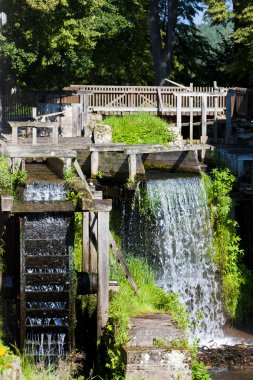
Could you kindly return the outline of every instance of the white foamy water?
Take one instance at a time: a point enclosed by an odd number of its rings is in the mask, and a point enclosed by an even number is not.
[[[156,273],[157,285],[169,292],[178,293],[181,301],[186,305],[187,310],[190,314],[193,326],[190,332],[190,337],[199,338],[203,344],[224,339],[222,328],[225,321],[220,296],[220,286],[218,273],[213,261],[214,252],[212,242],[212,232],[210,226],[208,209],[205,192],[200,177],[182,177],[157,180],[151,180],[146,183],[149,207],[148,214],[138,211],[138,217],[136,210],[132,211],[129,222],[123,221],[129,225],[124,227],[125,232],[123,245],[125,252],[137,254],[148,259],[155,269]],[[142,210],[147,206],[141,204],[142,200],[140,200],[140,206]]]

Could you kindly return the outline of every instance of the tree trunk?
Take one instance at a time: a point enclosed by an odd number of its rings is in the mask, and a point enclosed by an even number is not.
[[[167,8],[166,6],[167,17],[166,36],[164,49],[162,49],[161,31],[159,9],[159,0],[150,0],[149,12],[147,21],[149,26],[150,32],[151,47],[154,64],[155,78],[155,85],[163,85],[165,81],[165,78],[169,77],[172,67],[172,62],[173,48],[175,36],[175,31],[177,19],[178,0],[167,0]]]

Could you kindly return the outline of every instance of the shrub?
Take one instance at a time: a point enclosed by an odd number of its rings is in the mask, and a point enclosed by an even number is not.
[[[4,192],[11,194],[15,192],[17,186],[20,184],[24,183],[27,178],[27,173],[23,170],[16,170],[12,173],[9,167],[8,163],[8,159],[6,156],[0,155],[0,194]]]

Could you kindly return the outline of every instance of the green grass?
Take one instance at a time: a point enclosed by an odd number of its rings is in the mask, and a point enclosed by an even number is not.
[[[146,261],[136,258],[128,258],[127,263],[128,267],[138,286],[141,294],[137,295],[130,286],[125,276],[112,254],[110,258],[111,269],[110,278],[117,279],[120,285],[120,290],[113,297],[110,303],[109,320],[104,339],[101,343],[101,348],[102,352],[106,352],[106,366],[109,371],[109,378],[115,380],[124,379],[124,364],[122,348],[129,338],[128,333],[128,325],[131,317],[149,313],[169,313],[175,320],[180,328],[186,329],[189,324],[189,316],[184,307],[178,300],[178,295],[174,293],[168,294],[162,289],[156,286],[153,273]]]
[[[125,143],[130,145],[147,144],[157,144],[166,145],[175,139],[175,134],[171,130],[166,122],[158,117],[146,114],[147,113],[141,113],[137,115],[128,115],[120,117],[112,116],[105,118],[104,123],[110,125],[112,128],[112,137],[114,143]]]

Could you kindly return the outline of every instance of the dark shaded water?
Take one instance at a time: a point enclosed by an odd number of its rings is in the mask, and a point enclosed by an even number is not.
[[[253,379],[253,368],[249,368],[251,369],[237,370],[227,371],[223,372],[219,372],[211,374],[211,376],[212,380],[249,380]]]

